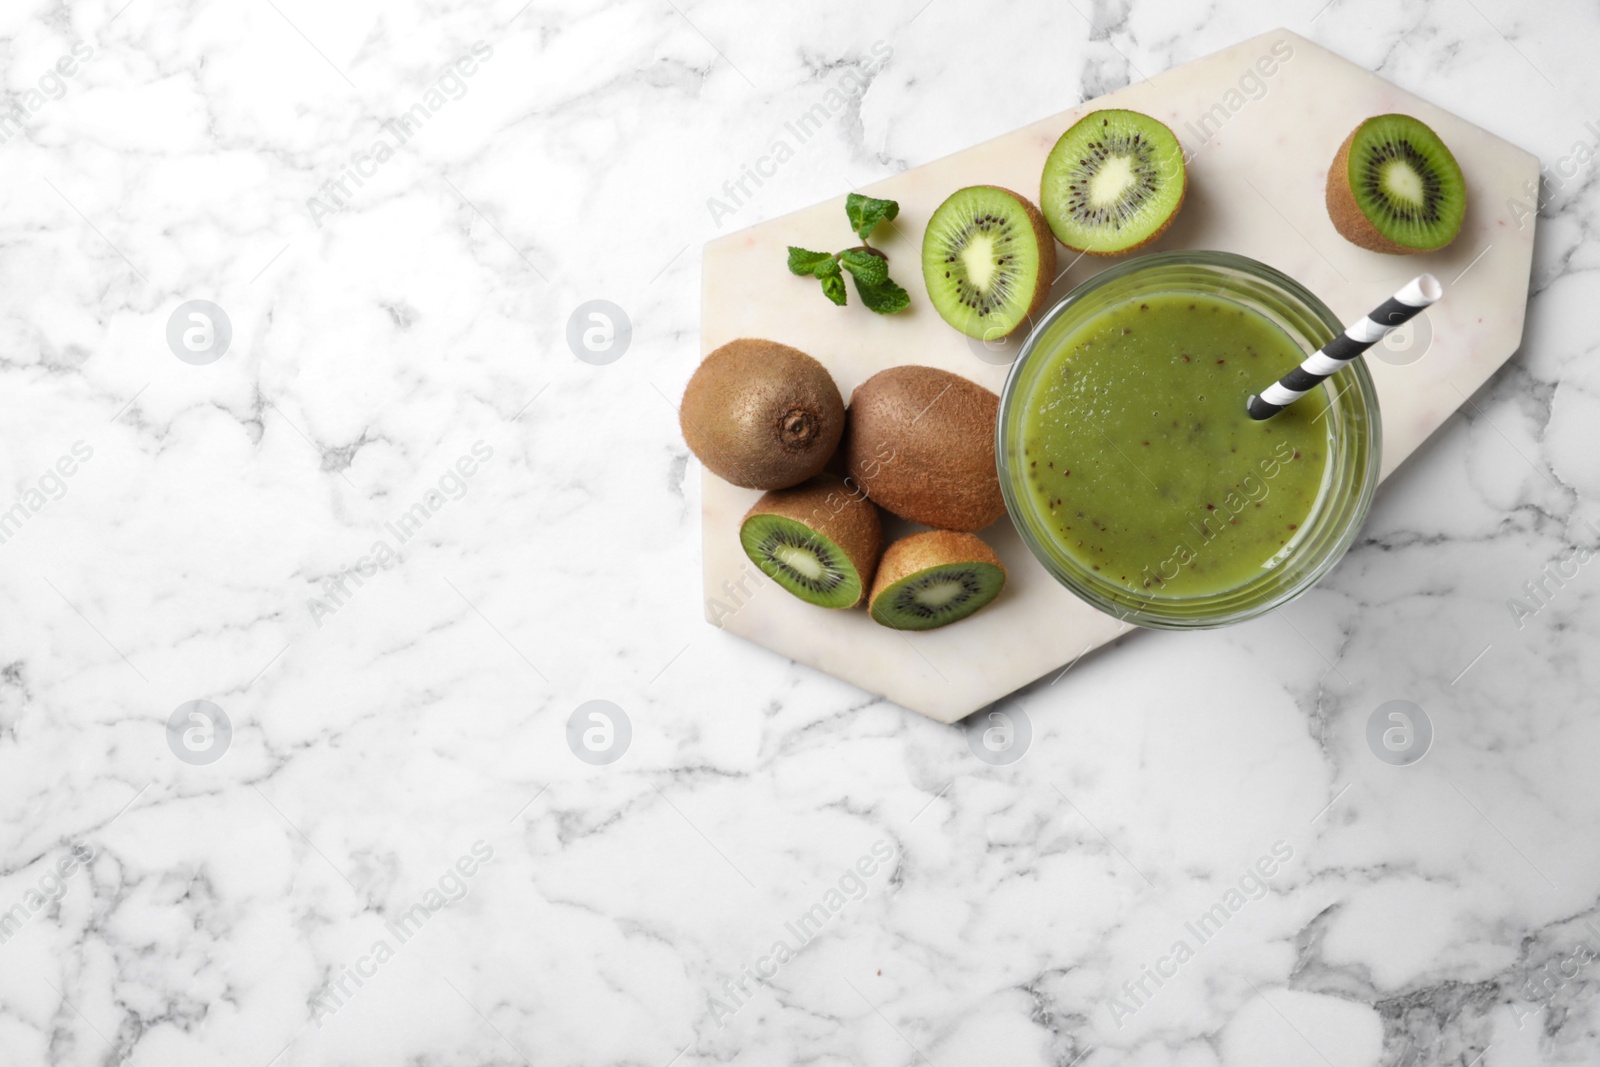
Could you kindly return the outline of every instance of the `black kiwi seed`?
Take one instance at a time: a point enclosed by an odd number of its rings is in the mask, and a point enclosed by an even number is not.
[[[1057,239],[1068,248],[1107,256],[1139,247],[1161,235],[1181,205],[1186,185],[1181,146],[1169,128],[1149,116],[1130,111],[1112,110],[1090,115],[1064,133],[1050,154],[1041,182],[1041,206]],[[1107,202],[1096,202],[1093,192],[1096,178],[1112,167],[1127,168],[1126,178]]]
[[[914,579],[898,589],[891,601],[894,610],[911,614],[923,619],[934,619],[950,613],[984,592],[984,588],[975,574],[970,571],[948,568]],[[955,581],[962,586],[961,592],[952,597],[944,608],[937,609],[928,608],[918,601],[918,595],[933,587],[945,585]]]
[[[1391,253],[1430,251],[1447,246],[1461,230],[1466,208],[1466,188],[1458,162],[1436,132],[1412,115],[1388,114],[1365,120],[1345,139],[1329,169],[1325,200],[1335,228],[1347,239],[1368,250]]]
[[[1382,202],[1394,217],[1410,222],[1436,222],[1440,217],[1439,208],[1442,186],[1440,178],[1433,164],[1407,140],[1387,140],[1370,154],[1363,169],[1361,180],[1365,192],[1375,200]],[[1382,169],[1385,164],[1397,160],[1403,161],[1415,172],[1422,185],[1424,200],[1421,205],[1404,204],[1390,197],[1382,186]]]
[[[961,620],[986,605],[1000,593],[1006,581],[1005,569],[990,547],[972,534],[932,530],[901,539],[886,550],[869,600],[871,617],[882,625],[905,630],[929,630]]]
[[[781,570],[794,582],[813,592],[821,594],[831,592],[839,587],[844,580],[837,562],[827,548],[815,538],[796,536],[790,529],[773,529],[759,542],[757,550],[768,563]],[[792,547],[808,552],[815,557],[825,573],[820,577],[815,579],[800,572],[788,564],[776,552],[780,546]]]
[[[748,512],[740,526],[739,541],[747,556],[761,571],[798,598],[824,608],[848,608],[859,602],[873,573],[881,547],[881,527],[875,507],[862,494],[852,492],[846,482],[835,474],[823,474],[791,489],[767,492]]]
[[[970,336],[990,340],[1012,333],[1041,302],[1053,277],[1054,246],[1035,207],[1017,194],[992,186],[961,188],[941,205],[925,230],[923,254],[924,276],[936,309],[947,322]],[[979,273],[987,275],[980,284],[969,275],[964,260],[976,244],[989,265]]]

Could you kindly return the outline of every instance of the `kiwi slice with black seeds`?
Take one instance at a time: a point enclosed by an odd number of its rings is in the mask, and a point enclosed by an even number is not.
[[[1395,254],[1408,254],[1442,249],[1457,237],[1464,221],[1467,195],[1462,172],[1452,153],[1434,131],[1420,120],[1403,114],[1385,114],[1368,119],[1354,129],[1341,146],[1327,176],[1326,201],[1331,220],[1342,236],[1367,250]]]
[[[1055,272],[1055,245],[1041,212],[1030,201],[1015,192],[995,186],[973,186],[956,191],[935,210],[925,230],[922,253],[923,278],[932,304],[946,322],[964,334],[987,342],[1000,339],[1012,333],[1045,303]]]
[[[1156,239],[1168,228],[1183,203],[1188,183],[1182,147],[1168,126],[1145,114],[1126,110],[1108,109],[1092,112],[1070,127],[1059,139],[1047,158],[1041,181],[1040,206],[1057,240],[1070,249],[1096,255],[1115,255],[1138,248]]]
[[[765,493],[742,521],[740,533],[741,546],[757,567],[792,594],[809,603],[826,608],[848,608],[860,603],[873,577],[882,541],[881,526],[876,507],[859,491],[837,475],[823,474],[797,487]]]
[[[870,599],[870,612],[874,621],[891,628],[903,630],[931,630],[964,619],[994,600],[1006,583],[1006,571],[991,548],[977,536],[968,533],[934,530],[911,535],[891,544],[882,557]]]

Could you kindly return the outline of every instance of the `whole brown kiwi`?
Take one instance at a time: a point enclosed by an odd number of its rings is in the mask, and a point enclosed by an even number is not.
[[[850,477],[873,501],[898,516],[944,530],[972,532],[989,525],[1006,512],[995,463],[994,441],[999,399],[993,393],[958,375],[926,366],[897,366],[878,373],[855,389],[849,410],[850,427],[843,453]]]
[[[708,470],[732,484],[748,488],[771,490],[795,486],[820,472],[836,450],[845,425],[845,406],[836,384],[821,363],[797,349],[774,341],[748,338],[731,341],[710,353],[688,382],[680,409],[680,427],[687,444]]]

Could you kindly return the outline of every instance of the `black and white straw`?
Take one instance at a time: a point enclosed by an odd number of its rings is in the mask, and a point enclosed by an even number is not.
[[[1270,418],[1315,387],[1380,340],[1392,330],[1402,325],[1442,296],[1442,285],[1433,275],[1424,273],[1415,278],[1371,313],[1354,323],[1296,368],[1258,395],[1252,395],[1247,402],[1250,418],[1258,421]]]

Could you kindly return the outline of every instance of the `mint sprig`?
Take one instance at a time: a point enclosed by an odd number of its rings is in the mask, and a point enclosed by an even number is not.
[[[834,256],[828,253],[818,253],[791,246],[788,250],[788,265],[790,270],[797,275],[803,276],[813,274],[817,268],[825,263],[833,260]]]
[[[879,222],[893,221],[900,210],[896,201],[877,199],[851,192],[846,199],[846,214],[852,230],[860,237],[863,244],[834,253],[815,252],[793,246],[788,247],[788,266],[793,275],[817,277],[826,298],[843,307],[847,302],[844,272],[851,275],[863,304],[870,310],[880,314],[893,314],[909,306],[909,293],[888,277],[887,255],[866,243]]]
[[[852,248],[839,253],[839,262],[844,269],[849,271],[859,285],[875,285],[881,283],[888,279],[887,260],[882,255],[866,248]]]
[[[878,314],[892,314],[903,310],[909,306],[909,295],[906,290],[885,276],[882,282],[869,285],[857,278],[857,289],[864,305]]]
[[[880,221],[891,221],[897,217],[899,209],[897,202],[890,200],[875,199],[851,192],[846,199],[846,211],[851,227],[865,243],[873,230]]]
[[[847,301],[846,290],[840,264],[837,259],[830,257],[814,269],[813,274],[820,279],[823,292],[835,305],[844,306]]]

